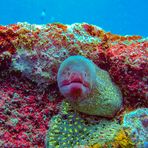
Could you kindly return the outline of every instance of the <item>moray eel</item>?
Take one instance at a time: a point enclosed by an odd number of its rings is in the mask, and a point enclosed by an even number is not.
[[[117,86],[113,83],[107,71],[105,71],[100,68],[96,65],[90,60],[82,56],[76,55],[78,56],[71,56],[62,62],[58,71],[57,78],[58,86],[61,93],[71,105],[77,111],[85,113],[89,115],[96,115],[106,117],[113,117],[115,114],[120,108],[122,104],[122,96],[120,91]]]

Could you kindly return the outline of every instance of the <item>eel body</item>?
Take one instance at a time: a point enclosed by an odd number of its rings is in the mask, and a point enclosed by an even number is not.
[[[122,104],[122,97],[121,93],[119,89],[112,81],[107,71],[103,70],[96,65],[90,60],[82,56],[77,55],[79,56],[72,56],[63,61],[60,67],[58,72],[57,79],[59,89],[62,94],[70,103],[75,110],[85,113],[89,115],[96,115],[106,117],[111,117],[115,115],[115,114],[120,108]]]

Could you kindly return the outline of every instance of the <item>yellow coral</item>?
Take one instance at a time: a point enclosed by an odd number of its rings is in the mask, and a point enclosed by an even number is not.
[[[114,139],[115,141],[113,145],[116,146],[120,146],[122,148],[134,148],[134,144],[133,143],[129,137],[126,133],[128,132],[126,130],[125,132],[122,128],[122,131],[121,129],[117,135],[116,135]]]
[[[95,145],[88,147],[91,148],[101,148],[101,145],[99,144],[93,144]]]

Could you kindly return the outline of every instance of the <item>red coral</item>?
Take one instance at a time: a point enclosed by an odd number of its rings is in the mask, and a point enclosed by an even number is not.
[[[50,102],[48,98],[48,93],[47,93],[43,96],[44,95],[39,95],[36,86],[30,83],[30,84],[25,80],[20,80],[22,79],[16,80],[13,75],[9,77],[3,78],[3,82],[1,79],[0,82],[1,83],[0,90],[0,104],[1,102],[0,117],[1,126],[0,128],[1,132],[0,137],[2,143],[1,147],[32,147],[36,145],[38,145],[38,147],[43,147],[44,145],[44,141],[47,129],[48,129],[48,123],[50,119],[53,115],[57,113],[58,109],[57,110],[57,105],[60,100],[54,101],[55,102]],[[40,100],[36,99],[38,95],[41,99]]]
[[[139,102],[141,106],[141,103],[146,105],[147,99],[146,95],[148,90],[146,82],[148,80],[146,80],[148,76],[148,65],[147,61],[148,53],[146,47],[148,46],[148,42],[140,42],[142,43],[137,42],[130,45],[119,44],[115,45],[114,45],[107,50],[107,56],[110,67],[109,71],[111,75],[114,80],[120,87],[126,99],[124,99],[128,102],[126,103],[132,105],[130,106],[135,106]]]

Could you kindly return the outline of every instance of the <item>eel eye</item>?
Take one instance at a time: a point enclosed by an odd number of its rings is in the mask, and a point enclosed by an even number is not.
[[[64,71],[63,70],[62,75],[65,75],[67,73]]]
[[[85,71],[84,76],[87,77],[87,73]]]

